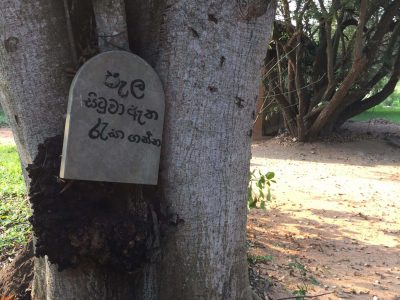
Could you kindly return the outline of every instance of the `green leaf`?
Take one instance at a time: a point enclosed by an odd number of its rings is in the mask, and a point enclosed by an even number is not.
[[[269,201],[270,203],[271,199],[271,193],[269,188],[268,190],[267,197],[267,201]]]
[[[311,283],[315,285],[321,285],[319,281],[312,276],[310,276],[310,278],[309,278]]]
[[[251,208],[255,208],[256,206],[256,201],[252,201],[249,203],[249,207]]]
[[[266,201],[271,201],[271,192],[270,190],[271,182],[276,182],[271,178],[274,178],[275,174],[274,172],[268,172],[264,174],[259,169],[255,169],[249,173],[249,181],[247,195],[247,204],[248,209],[253,208],[257,208],[257,204],[260,203],[260,209],[266,209]],[[253,184],[254,181],[254,186]]]
[[[260,206],[260,208],[265,210],[266,208],[266,202],[263,200],[262,199]]]

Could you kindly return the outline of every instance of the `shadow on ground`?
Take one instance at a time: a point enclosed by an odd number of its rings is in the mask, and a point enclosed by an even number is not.
[[[316,219],[321,215],[325,218],[320,221],[307,217],[302,218],[294,217],[289,213],[284,213],[279,209],[272,209],[268,211],[253,211],[249,214],[248,237],[251,246],[249,251],[251,255],[261,257],[272,256],[272,261],[258,262],[257,267],[266,278],[270,277],[281,283],[290,291],[294,291],[304,288],[309,295],[322,294],[330,291],[334,294],[319,297],[319,299],[370,299],[375,295],[382,299],[398,299],[400,295],[400,248],[398,244],[391,247],[386,245],[385,241],[375,240],[366,241],[362,235],[366,234],[357,229],[367,224],[360,224],[353,226],[347,226],[346,222],[358,223],[369,222],[382,222],[374,218],[367,220],[359,216],[353,216],[335,211],[309,210]],[[393,233],[392,237],[399,242],[400,233]],[[335,220],[339,224],[325,222],[327,218]],[[386,224],[389,228],[391,224]]]

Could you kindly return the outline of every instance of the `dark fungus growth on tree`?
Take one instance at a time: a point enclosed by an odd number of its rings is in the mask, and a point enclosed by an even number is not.
[[[36,239],[36,248],[35,255],[39,257],[48,256],[50,262],[57,264],[60,271],[84,263],[94,263],[120,271],[132,272],[151,258],[158,243],[158,222],[154,212],[150,208],[152,204],[147,205],[145,200],[134,204],[135,208],[128,208],[130,196],[135,194],[134,185],[84,181],[63,181],[58,177],[61,159],[62,137],[58,136],[47,140],[39,146],[39,152],[33,163],[27,168],[31,181],[29,195],[33,208],[34,214],[31,219]]]

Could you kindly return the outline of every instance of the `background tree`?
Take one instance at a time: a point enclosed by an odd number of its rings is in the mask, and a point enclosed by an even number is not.
[[[285,119],[285,126],[291,135],[297,137],[302,141],[314,138],[319,135],[329,133],[348,119],[380,103],[393,92],[400,75],[400,1],[394,0],[367,1],[313,0],[302,1],[280,0],[279,5],[279,20],[275,22],[273,37],[266,59],[265,83],[269,92],[267,97],[274,100]],[[377,88],[384,78],[386,83]]]
[[[258,86],[258,71],[265,53],[274,17],[274,1],[253,0],[249,1],[183,1],[95,0],[91,1],[63,0],[41,0],[35,1],[5,0],[0,3],[1,44],[0,49],[0,99],[12,127],[23,167],[37,159],[39,143],[63,133],[68,91],[72,75],[83,62],[100,51],[128,48],[148,61],[158,72],[163,82],[166,96],[166,117],[160,179],[161,196],[156,202],[175,217],[175,226],[167,226],[157,255],[130,274],[90,262],[60,272],[48,257],[36,259],[33,299],[249,299],[251,294],[248,280],[245,243],[246,205],[246,191],[249,168],[251,126]],[[142,187],[132,185],[119,192],[114,201],[127,207],[137,207],[129,210],[126,215],[143,213],[142,217],[149,217],[149,204],[145,199]],[[58,224],[60,233],[66,224]],[[137,209],[141,204],[145,209]],[[157,222],[154,231],[159,229]]]

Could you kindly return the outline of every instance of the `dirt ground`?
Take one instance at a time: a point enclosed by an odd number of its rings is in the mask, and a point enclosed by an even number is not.
[[[291,295],[295,291],[302,292],[308,295],[318,295],[330,293],[313,299],[371,299],[400,300],[400,148],[390,146],[384,138],[392,136],[400,136],[400,126],[381,121],[366,123],[346,123],[347,132],[324,141],[308,144],[297,143],[286,137],[270,138],[254,142],[252,149],[253,157],[251,162],[252,168],[275,172],[277,183],[272,186],[273,199],[267,210],[252,210],[248,217],[248,236],[250,257],[256,258],[250,269],[252,283],[256,285],[258,293],[264,294],[266,299],[277,300]],[[8,129],[0,128],[0,143],[13,143],[12,135]]]
[[[347,132],[325,141],[308,144],[298,143],[284,137],[265,139],[254,143],[252,149],[253,157],[250,166],[265,171],[275,171],[277,183],[272,186],[273,199],[267,210],[252,210],[248,217],[248,236],[250,243],[249,253],[253,256],[266,257],[263,262],[257,262],[253,269],[257,270],[259,276],[282,285],[290,292],[297,291],[312,295],[328,294],[314,299],[375,299],[400,300],[400,148],[390,146],[384,138],[400,136],[400,126],[377,120],[373,123],[346,123]],[[272,295],[267,293],[271,299],[278,299]]]
[[[11,130],[8,128],[4,128],[0,127],[0,145],[9,144],[13,144],[14,142],[13,136]]]

